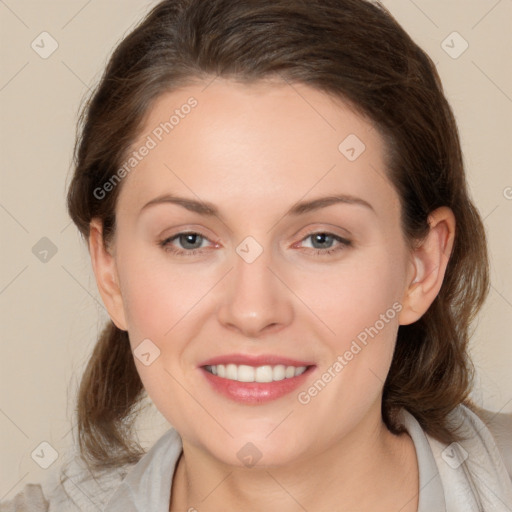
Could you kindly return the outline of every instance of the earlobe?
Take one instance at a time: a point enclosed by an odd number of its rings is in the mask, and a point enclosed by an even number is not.
[[[93,219],[90,224],[89,243],[89,251],[98,289],[108,313],[115,325],[122,330],[127,330],[122,297],[119,285],[117,270],[114,256],[110,252],[105,246],[103,241],[102,226],[101,220],[97,219]]]
[[[455,227],[456,223],[454,215],[451,209],[447,207],[440,207],[429,215],[429,233],[413,251],[411,256],[414,270],[414,276],[406,290],[402,302],[403,308],[399,317],[399,324],[406,325],[415,322],[426,312],[440,291],[453,246],[455,234]]]

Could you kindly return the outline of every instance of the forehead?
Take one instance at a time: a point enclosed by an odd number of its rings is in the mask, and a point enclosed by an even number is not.
[[[229,203],[240,208],[255,205],[281,204],[284,208],[306,196],[317,196],[330,191],[361,196],[369,201],[385,202],[393,199],[394,191],[385,175],[384,162],[385,147],[378,132],[370,121],[352,110],[349,105],[338,99],[303,84],[269,81],[244,84],[218,78],[212,82],[191,85],[160,96],[148,113],[139,137],[132,146],[132,151],[140,153],[143,146],[150,147],[140,155],[124,181],[120,201],[134,208],[166,192],[203,199],[213,203]]]

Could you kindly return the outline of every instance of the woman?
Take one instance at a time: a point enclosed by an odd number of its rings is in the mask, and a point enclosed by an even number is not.
[[[503,511],[512,509],[512,483],[501,453],[510,443],[509,425],[489,429],[470,400],[472,366],[467,353],[470,323],[484,301],[489,284],[484,228],[468,193],[456,125],[433,63],[383,7],[363,0],[288,1],[165,0],[118,47],[84,113],[67,205],[72,219],[87,240],[98,288],[112,321],[100,336],[82,380],[77,403],[81,454],[44,486],[29,486],[1,510],[135,510],[240,510]],[[145,455],[134,439],[131,427],[145,392],[173,427]]]

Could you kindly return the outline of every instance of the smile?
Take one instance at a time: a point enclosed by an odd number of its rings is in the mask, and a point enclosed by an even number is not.
[[[211,389],[232,401],[247,405],[260,405],[290,395],[307,381],[315,369],[316,365],[301,366],[285,365],[281,364],[256,366],[228,363],[229,364],[206,365],[199,367]]]

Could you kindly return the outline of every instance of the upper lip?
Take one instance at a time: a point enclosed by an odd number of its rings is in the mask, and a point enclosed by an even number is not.
[[[199,366],[210,366],[231,364],[252,366],[255,367],[269,365],[273,366],[275,365],[294,366],[298,367],[305,366],[312,366],[314,363],[306,361],[300,361],[296,359],[269,354],[256,355],[236,354],[226,354],[208,359],[199,364]]]

